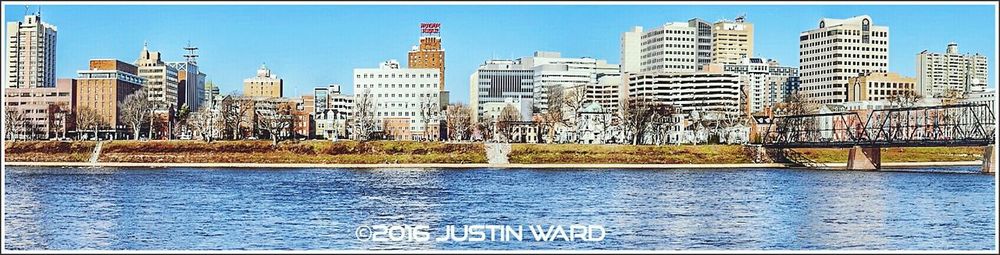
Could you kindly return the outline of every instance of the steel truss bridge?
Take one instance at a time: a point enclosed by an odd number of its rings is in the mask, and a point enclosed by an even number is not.
[[[960,104],[936,106],[899,108],[782,116],[773,117],[771,123],[762,139],[762,147],[774,149],[795,148],[851,148],[856,146],[869,147],[918,147],[941,146],[986,146],[995,144],[996,119],[992,110],[987,104]]]

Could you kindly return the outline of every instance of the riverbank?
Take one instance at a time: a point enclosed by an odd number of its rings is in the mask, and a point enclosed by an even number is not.
[[[796,168],[801,167],[794,164],[775,163],[721,164],[491,164],[481,163],[459,164],[443,164],[439,163],[423,164],[406,163],[396,164],[320,164],[298,163],[145,163],[123,162],[99,162],[95,163],[83,162],[6,162],[6,166],[64,167],[137,167],[160,168],[352,168],[365,169],[388,168],[445,168],[449,169],[472,168],[536,169],[736,169],[759,168]],[[958,161],[956,162],[905,162],[883,163],[883,168],[930,167],[965,166],[976,166],[981,165],[981,161]],[[819,165],[817,169],[843,169],[847,163],[827,163]]]
[[[489,167],[498,165],[488,163],[486,147],[483,143],[460,143],[393,141],[358,142],[354,141],[288,141],[272,147],[269,141],[219,141],[208,143],[200,141],[105,141],[95,161],[101,164],[114,163],[148,165],[154,163],[175,166],[186,164],[220,167],[260,164],[267,166],[283,164],[328,167],[332,166],[365,167],[405,166],[426,167],[427,164],[462,167],[469,166]],[[742,167],[772,167],[786,164],[754,164],[775,162],[754,161],[757,151],[751,147],[736,145],[595,145],[573,144],[513,144],[507,157],[509,164],[501,164],[512,169],[522,165],[540,169],[548,165],[563,165],[575,167],[596,168],[606,165],[610,168],[628,168],[632,164],[642,168],[658,166],[662,168],[688,168],[709,167],[713,168]],[[20,141],[7,144],[4,157],[5,162],[30,163],[55,162],[62,165],[74,162],[89,166],[96,142],[90,141],[59,142],[55,141]],[[953,162],[974,162],[982,160],[982,147],[929,147],[925,148],[883,148],[881,155],[883,166],[891,167],[896,163],[949,164]],[[847,164],[848,149],[796,149],[789,151],[799,163],[806,163],[812,167],[835,168]]]

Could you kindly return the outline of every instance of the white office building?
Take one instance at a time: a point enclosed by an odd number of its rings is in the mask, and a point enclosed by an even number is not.
[[[6,30],[8,39],[8,50],[6,56],[7,62],[5,88],[25,88],[56,87],[56,54],[57,28],[50,24],[42,22],[40,14],[25,16],[23,21],[8,22]]]
[[[149,51],[147,45],[144,44],[142,51],[135,64],[138,68],[138,75],[146,79],[144,85],[148,90],[148,94],[150,101],[157,102],[167,109],[178,109],[178,89],[179,83],[178,70],[162,61],[160,52],[153,51]]]
[[[583,86],[596,81],[599,74],[620,73],[620,65],[616,64],[609,64],[604,60],[599,60],[587,57],[577,58],[563,58],[559,52],[544,52],[540,51],[534,53],[533,57],[525,57],[518,59],[521,64],[533,70],[533,101],[534,107],[540,111],[544,111],[548,109],[548,89],[554,87],[561,89]]]
[[[598,78],[596,83],[586,84],[585,95],[586,102],[595,103],[599,105],[601,109],[617,115],[620,107],[620,100],[623,95],[622,85],[624,80],[621,74],[607,74]]]
[[[948,43],[945,53],[936,53],[925,50],[917,54],[917,91],[925,97],[939,98],[948,96],[952,93],[959,96],[964,96],[968,93],[984,92],[988,81],[987,74],[987,57],[979,54],[963,54],[959,52],[957,43]]]
[[[688,25],[691,27],[696,28],[696,54],[697,70],[702,70],[704,66],[708,65],[712,62],[713,54],[713,24],[698,18],[695,18],[688,21]]]
[[[687,23],[683,22],[672,22],[652,29],[641,36],[641,44],[640,71],[644,72],[651,71],[678,72],[694,72],[698,70],[697,51],[698,28],[692,27]]]
[[[819,21],[818,28],[802,32],[800,36],[800,47],[801,91],[809,101],[816,103],[837,103],[846,101],[846,89],[847,79],[868,72],[887,72],[889,47],[889,28],[885,26],[876,26],[870,16],[864,15],[845,19],[836,19],[824,18]]]
[[[638,73],[641,69],[641,51],[643,27],[639,26],[635,26],[632,30],[623,33],[620,40],[620,54],[621,72],[626,73]]]
[[[723,71],[736,73],[741,76],[741,80],[742,90],[744,94],[744,113],[750,113],[761,112],[777,103],[783,102],[798,86],[798,68],[786,66],[781,66],[776,60],[760,58],[742,58],[738,64],[727,64],[723,66]]]
[[[406,69],[400,68],[398,61],[393,59],[381,63],[378,68],[362,68],[354,69],[353,90],[356,96],[369,95],[373,97],[376,121],[385,133],[398,140],[413,140],[422,139],[425,133],[424,120],[420,112],[423,107],[431,107],[435,109],[441,109],[440,102],[440,71],[436,68],[414,68]],[[429,126],[432,139],[436,140],[438,124],[434,121],[441,119],[440,111],[434,111]]]
[[[520,63],[520,60],[489,60],[480,66],[470,77],[470,106],[474,111],[474,120],[478,121],[483,114],[487,109],[486,104],[495,103],[501,103],[509,101],[515,101],[528,104],[524,111],[530,116],[533,103],[534,91],[534,70]]]

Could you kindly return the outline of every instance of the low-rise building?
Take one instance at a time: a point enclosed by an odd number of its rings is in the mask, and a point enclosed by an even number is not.
[[[847,96],[846,101],[850,102],[855,101],[887,101],[895,98],[907,96],[916,96],[918,92],[916,90],[916,79],[902,76],[896,73],[884,72],[869,72],[858,76],[849,78],[847,86]]]
[[[57,137],[66,137],[67,131],[75,129],[72,115],[76,102],[73,94],[76,88],[76,79],[57,79],[55,87],[20,87],[4,89],[4,104],[7,109],[21,112],[21,123],[5,123],[13,126],[18,139],[41,139]]]

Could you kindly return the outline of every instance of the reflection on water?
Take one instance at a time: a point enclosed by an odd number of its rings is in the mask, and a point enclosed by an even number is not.
[[[7,167],[4,200],[6,234],[3,239],[9,249],[469,249],[768,249],[941,249],[994,250],[995,205],[993,176],[962,172],[975,172],[975,168],[921,169],[917,172],[848,172],[769,169],[713,170],[593,170],[413,169],[221,169],[39,168]],[[481,224],[514,225],[543,224],[588,224],[605,226],[607,237],[599,242],[548,242],[522,241],[496,242],[377,242],[357,240],[354,232],[358,226],[379,224],[429,225],[436,236],[445,225]]]

